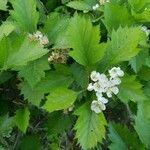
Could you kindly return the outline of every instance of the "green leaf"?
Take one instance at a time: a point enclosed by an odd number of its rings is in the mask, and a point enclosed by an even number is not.
[[[64,39],[64,34],[67,28],[69,21],[69,17],[65,15],[59,14],[61,13],[53,12],[55,13],[50,13],[50,14],[47,19],[45,23],[45,25],[43,31],[47,34],[49,39],[50,39],[50,44],[55,44],[58,39],[61,38],[61,35]]]
[[[0,66],[2,66],[4,70],[8,69],[9,68],[16,69],[17,71],[17,67],[19,67],[25,65],[29,62],[37,59],[41,57],[47,53],[48,53],[48,50],[43,48],[41,44],[40,46],[40,43],[36,41],[30,41],[29,37],[27,36],[22,35],[22,37],[19,36],[15,37],[8,38],[4,37],[0,42],[0,58],[1,58],[0,62]]]
[[[127,6],[122,5],[122,6],[118,4],[108,3],[106,3],[104,9],[104,23],[109,33],[112,33],[110,32],[114,29],[118,29],[120,25],[121,26],[123,27],[127,26],[131,26],[134,22],[133,18],[126,7]]]
[[[23,138],[20,142],[19,148],[21,149],[19,150],[33,150],[33,146],[35,150],[41,150],[42,145],[41,147],[41,145],[39,136],[35,135],[29,135],[31,136],[27,136],[23,137]]]
[[[0,0],[0,10],[6,11],[7,9],[7,4],[8,0]]]
[[[108,136],[111,141],[111,145],[110,143],[109,148],[111,150],[128,150],[126,149],[134,150],[138,149],[143,150],[145,150],[144,147],[138,138],[138,137],[135,133],[130,131],[127,127],[120,124],[118,124],[110,123],[109,126],[109,134]]]
[[[149,0],[141,0],[143,1],[139,0],[128,0],[129,5],[130,3],[131,8],[137,12],[143,10],[144,7],[145,9],[145,5],[146,7],[149,2],[150,4]]]
[[[8,36],[13,30],[14,32],[15,27],[13,23],[8,21],[5,21],[0,27],[0,41],[4,36]]]
[[[96,63],[101,60],[104,54],[106,46],[107,45],[103,43],[99,44],[100,39],[100,35],[99,26],[93,26],[91,20],[88,18],[86,18],[77,14],[75,14],[73,18],[71,20],[70,24],[68,28],[68,42],[71,48],[73,48],[73,51],[70,52],[70,56],[77,62],[85,66],[90,66]]]
[[[78,86],[79,84],[82,88],[87,89],[87,87],[89,83],[88,75],[88,71],[84,68],[85,67],[76,63],[74,63],[71,67],[71,71],[75,79],[76,82],[77,80]]]
[[[16,113],[15,118],[15,122],[18,128],[24,133],[26,133],[26,131],[29,125],[30,113],[29,109],[27,108],[29,107],[25,107],[25,108],[17,110]]]
[[[39,106],[39,105],[41,101],[44,97],[45,92],[46,93],[48,93],[52,90],[59,87],[64,86],[62,87],[67,87],[71,84],[72,80],[72,76],[71,78],[70,73],[69,75],[65,69],[65,73],[63,73],[60,69],[60,71],[58,70],[56,71],[51,71],[48,73],[47,73],[45,78],[44,78],[33,88],[26,82],[22,83],[21,86],[21,94],[24,95],[24,99],[29,101],[30,102],[34,105]]]
[[[43,57],[32,62],[27,64],[26,66],[22,67],[20,71],[19,72],[19,76],[24,78],[29,84],[32,88],[39,82],[41,81],[41,79],[45,77],[45,71],[49,69],[49,65],[47,59],[47,55]]]
[[[9,80],[9,79],[13,77],[13,74],[10,72],[1,72],[0,75],[0,84],[4,83]]]
[[[76,109],[75,115],[79,116],[78,117],[76,124],[75,124],[74,128],[76,131],[76,133],[75,138],[76,138],[78,142],[84,150],[90,149],[95,147],[98,143],[102,143],[103,138],[105,138],[106,131],[105,127],[107,124],[107,123],[103,114],[104,113],[97,114],[91,111],[90,109],[90,105],[86,103],[77,110]]]
[[[139,102],[143,101],[147,99],[145,95],[144,94],[143,90],[142,89],[142,85],[138,82],[140,81],[137,81],[135,76],[131,76],[127,75],[126,76],[122,78],[122,82],[120,86],[119,87],[119,92],[118,96],[121,101],[125,103],[128,103],[130,100],[134,102]]]
[[[55,111],[57,112],[50,113],[48,117],[48,121],[47,121],[45,126],[47,129],[47,134],[50,136],[54,136],[56,135],[57,137],[57,134],[63,134],[64,132],[72,127],[72,119],[73,121],[72,117],[71,119],[69,115],[65,115],[65,114],[59,111]]]
[[[146,64],[146,61],[149,55],[149,51],[147,50],[141,50],[138,55],[130,60],[130,62],[129,62],[132,68],[136,73],[140,70],[142,66]]]
[[[67,6],[74,9],[78,10],[87,11],[87,12],[93,9],[92,8],[90,5],[83,1],[72,1],[68,3],[67,3],[66,7]]]
[[[38,20],[39,18],[39,14],[36,9],[36,0],[11,0],[12,5],[14,10],[10,11],[11,16],[16,22],[16,23],[22,31],[31,32],[32,32],[36,31],[37,27]]]
[[[0,116],[0,137],[9,137],[11,132],[12,132],[12,128],[14,127],[14,118],[12,117],[10,117],[7,115],[3,116]]]
[[[77,93],[69,89],[62,87],[58,87],[60,88],[57,88],[53,90],[51,90],[50,94],[46,97],[47,99],[46,103],[44,104],[43,108],[50,112],[51,112],[59,110],[66,109],[73,104],[77,97]]]
[[[108,42],[108,46],[107,49],[106,54],[103,60],[104,61],[102,65],[104,67],[120,63],[124,61],[128,61],[139,53],[140,49],[139,50],[138,45],[141,41],[141,40],[145,39],[145,35],[144,34],[141,30],[140,28],[136,27],[129,27],[131,28],[125,27],[126,28],[119,27],[119,28],[116,32],[114,29],[111,36],[111,40],[112,41]]]
[[[24,100],[28,100],[30,102],[34,105],[39,106],[42,99],[44,99],[44,93],[46,92],[42,91],[40,91],[42,90],[37,88],[39,88],[38,84],[35,88],[33,88],[26,82],[22,82],[24,83],[21,83],[21,93],[24,97]]]
[[[141,140],[146,146],[149,150],[150,148],[150,102],[149,100],[147,101],[142,102],[144,103],[139,103],[138,106],[137,116],[135,118],[135,129],[139,136]]]

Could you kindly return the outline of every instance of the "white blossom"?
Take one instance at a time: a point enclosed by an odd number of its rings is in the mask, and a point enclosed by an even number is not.
[[[92,71],[90,76],[92,81],[95,81],[93,82],[98,81],[99,77],[99,73],[95,72],[97,71]]]
[[[95,10],[96,10],[100,7],[99,4],[97,4],[93,6],[92,9]]]
[[[99,113],[106,109],[106,107],[103,103],[99,102],[101,101],[93,100],[91,104],[91,110],[98,114]]]
[[[117,95],[119,91],[118,87],[114,86],[112,87],[108,87],[107,91],[106,92],[107,95],[110,99],[112,97],[112,93],[113,94]]]
[[[121,79],[118,77],[114,78],[110,78],[111,85],[113,86],[121,84]]]
[[[145,31],[145,33],[148,37],[150,33],[150,29],[149,31],[146,26],[142,26],[141,29],[144,33]]]
[[[48,38],[46,38],[48,37],[44,35],[39,31],[34,32],[36,33],[30,34],[29,33],[29,37],[31,40],[35,40],[40,42],[40,44],[44,46],[48,44],[49,42]]]
[[[121,67],[113,67],[110,71],[109,69],[109,73],[111,77],[111,78],[122,77],[124,76],[124,72],[119,68]]]
[[[109,78],[104,74],[100,74],[99,72],[93,71],[92,72],[90,76],[92,83],[89,83],[88,87],[87,88],[88,91],[95,91],[95,92],[97,99],[98,100],[94,100],[91,105],[91,111],[92,109],[95,113],[99,113],[106,109],[105,103],[106,104],[108,103],[108,99],[106,98],[105,97],[111,98],[114,95],[112,94],[117,95],[119,92],[118,85],[121,84],[121,80],[120,77],[124,76],[124,72],[122,71],[120,67],[114,67],[108,71],[109,73],[110,78]],[[103,93],[104,94],[107,95],[104,97]]]
[[[88,91],[90,91],[94,90],[94,87],[92,83],[90,83],[87,88]]]
[[[96,97],[99,99],[97,100],[104,104],[108,103],[108,99],[105,99],[107,98],[100,96],[102,97]]]

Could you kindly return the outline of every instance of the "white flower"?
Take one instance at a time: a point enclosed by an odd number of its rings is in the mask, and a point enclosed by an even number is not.
[[[94,100],[93,102],[92,100],[91,106],[91,110],[98,114],[99,113],[106,109],[106,106],[102,103],[99,101]]]
[[[44,36],[40,38],[40,43],[43,45],[47,45],[49,42],[48,38],[45,36]]]
[[[144,33],[145,31],[145,33],[148,37],[150,33],[150,29],[149,31],[146,26],[142,26],[141,29]]]
[[[39,41],[41,45],[47,45],[49,42],[48,38],[46,38],[48,37],[44,35],[39,31],[37,31],[33,34],[29,34],[29,38],[32,40]]]
[[[92,9],[95,10],[99,8],[99,4],[97,4],[93,6]]]
[[[98,79],[99,82],[102,83],[107,83],[108,81],[108,79],[106,75],[104,74],[99,74]]]
[[[109,73],[111,77],[112,78],[120,77],[124,76],[124,72],[119,68],[121,67],[113,67],[110,71],[109,69]]]
[[[99,75],[100,74],[95,71],[92,71],[90,76],[91,80],[95,82],[98,81]]]
[[[100,92],[96,92],[96,97],[99,98],[97,97],[102,97],[102,93]]]
[[[105,92],[105,88],[98,82],[97,82],[93,84],[94,90],[95,92],[99,92],[100,93]]]
[[[104,104],[108,103],[108,99],[107,99],[104,97],[98,97],[98,101],[99,101]]]
[[[109,87],[106,92],[107,96],[110,98],[111,98],[113,93],[116,95],[117,95],[119,91],[118,87],[114,86],[113,87]]]
[[[94,90],[94,87],[92,83],[90,83],[87,88],[88,91],[90,91]]]
[[[121,79],[117,77],[115,78],[110,78],[110,83],[111,81],[112,86],[119,85],[121,83]]]

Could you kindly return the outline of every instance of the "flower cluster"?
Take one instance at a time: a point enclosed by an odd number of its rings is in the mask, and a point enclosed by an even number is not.
[[[112,69],[108,71],[109,73],[110,78],[109,78],[104,74],[100,74],[99,72],[93,71],[90,76],[90,77],[93,82],[88,84],[87,90],[90,91],[95,91],[96,93],[97,100],[93,100],[92,104],[91,105],[91,110],[95,112],[95,113],[99,113],[104,110],[106,109],[106,108],[105,104],[108,103],[108,99],[104,97],[104,93],[108,98],[111,98],[113,94],[117,95],[119,91],[118,86],[121,82],[120,76],[121,77],[125,76],[124,75],[124,72],[119,68],[121,67],[113,67]]]
[[[48,36],[43,35],[40,31],[36,31],[35,33],[31,34],[29,34],[29,38],[33,41],[39,41],[41,45],[45,46],[46,45],[50,42],[49,41],[47,37]]]

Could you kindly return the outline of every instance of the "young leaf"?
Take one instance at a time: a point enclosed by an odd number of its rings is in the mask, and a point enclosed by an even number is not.
[[[55,44],[59,37],[62,36],[63,36],[64,39],[64,34],[68,26],[69,21],[69,17],[56,12],[53,13],[51,13],[48,17],[45,23],[45,25],[43,31],[47,34],[49,39],[50,39],[50,44]]]
[[[75,131],[76,129],[76,134],[75,138],[77,139],[79,144],[81,145],[82,149],[86,150],[89,149],[93,148],[99,143],[97,142],[102,143],[103,138],[105,138],[105,135],[106,131],[105,127],[107,124],[104,116],[103,113],[97,114],[91,111],[90,108],[89,104],[86,103],[78,109],[75,113],[78,117],[77,121],[74,127]]]
[[[86,18],[77,14],[75,14],[73,18],[71,20],[70,24],[68,28],[68,42],[70,47],[74,50],[70,52],[70,56],[77,62],[85,66],[90,66],[96,63],[101,60],[104,54],[106,46],[107,45],[103,43],[99,44],[100,39],[100,35],[99,26],[93,26],[91,20],[88,18]]]
[[[14,10],[10,11],[10,13],[12,17],[16,22],[16,23],[22,31],[31,32],[32,32],[36,31],[37,27],[38,20],[39,18],[39,14],[36,9],[36,0],[11,0],[12,5]]]
[[[67,2],[67,6],[74,9],[78,10],[87,11],[87,12],[91,10],[92,8],[90,5],[83,1],[72,1],[68,3]]]
[[[49,65],[47,60],[47,56],[45,56],[32,62],[27,64],[26,66],[22,67],[20,71],[19,72],[19,76],[24,78],[29,84],[32,88],[39,82],[41,81],[41,79],[45,77],[45,73],[44,71],[49,69]]]
[[[60,88],[57,88],[53,90],[51,90],[49,95],[47,96],[47,100],[44,106],[42,107],[45,109],[50,112],[51,112],[59,110],[66,109],[73,104],[77,97],[77,93],[69,89],[62,87],[58,87]]]
[[[44,78],[33,88],[26,82],[22,83],[21,86],[21,94],[24,95],[24,99],[29,101],[30,102],[34,105],[39,106],[39,105],[41,101],[44,97],[45,92],[46,93],[50,93],[49,92],[54,89],[62,86],[67,88],[71,83],[72,82],[72,78],[67,72],[66,70],[64,74],[61,70],[61,72],[57,70],[58,71],[52,71],[46,74],[46,77]]]
[[[141,40],[145,39],[145,35],[144,34],[141,30],[140,28],[136,27],[129,27],[131,28],[125,27],[126,28],[119,27],[119,29],[117,31],[113,30],[111,37],[111,41],[107,43],[109,44],[107,48],[106,54],[104,58],[103,67],[107,66],[107,67],[111,65],[117,64],[121,62],[130,60],[133,57],[137,55],[140,50],[138,47],[138,45],[141,41]]]
[[[104,23],[106,26],[107,30],[111,33],[112,30],[114,29],[118,29],[120,25],[121,26],[123,27],[127,26],[131,26],[134,22],[133,18],[126,7],[126,6],[121,5],[117,4],[110,3],[106,3],[104,9]]]
[[[29,109],[26,107],[25,108],[17,110],[16,112],[15,119],[16,124],[19,129],[24,133],[26,133],[26,131],[29,125],[30,113]]]
[[[138,104],[138,108],[137,115],[135,118],[135,129],[139,136],[141,140],[146,146],[149,150],[150,148],[150,102],[149,100]]]
[[[110,143],[109,148],[111,150],[128,150],[126,149],[134,150],[138,149],[143,150],[145,150],[144,146],[142,144],[138,138],[138,137],[135,133],[130,131],[126,126],[121,126],[123,125],[119,124],[110,123],[109,126],[109,134],[108,136],[111,141],[111,145]]]
[[[143,91],[142,89],[142,85],[137,81],[135,76],[130,76],[129,75],[125,76],[122,80],[122,82],[119,88],[119,92],[118,96],[121,101],[125,103],[128,103],[130,100],[134,102],[140,102],[146,100],[146,96],[145,96]]]

